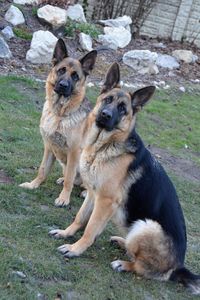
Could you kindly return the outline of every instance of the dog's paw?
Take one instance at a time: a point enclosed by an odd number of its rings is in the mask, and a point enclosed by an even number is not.
[[[63,185],[64,181],[64,177],[61,177],[57,179],[56,182],[58,185]]]
[[[73,245],[67,244],[65,244],[57,248],[59,252],[60,252],[65,256],[63,257],[68,257],[68,258],[72,257],[76,257],[79,256],[79,252],[76,251],[72,248],[74,248]]]
[[[55,229],[50,231],[49,230],[49,235],[56,239],[66,238],[66,235],[65,230]]]
[[[31,182],[25,182],[21,184],[18,186],[23,188],[30,189],[34,189],[38,188],[39,185],[38,184],[34,184]]]
[[[59,197],[55,200],[55,206],[58,207],[64,207],[68,205],[70,201],[68,198],[66,199]]]
[[[111,265],[112,269],[118,272],[126,271],[125,270],[123,267],[123,261],[119,260],[114,260],[116,261],[111,262]]]

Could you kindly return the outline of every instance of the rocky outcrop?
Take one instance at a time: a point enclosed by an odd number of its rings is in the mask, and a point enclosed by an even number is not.
[[[41,30],[34,33],[33,36],[31,43],[31,46],[26,55],[26,59],[32,63],[34,64],[49,63],[51,62],[53,53],[57,39],[52,33],[48,31],[43,31]]]
[[[5,16],[5,20],[12,24],[14,26],[19,25],[25,23],[25,21],[24,17],[22,13],[18,8],[13,5],[12,4],[6,13]]]
[[[54,6],[50,5],[46,5],[38,9],[37,14],[38,18],[42,21],[47,23],[53,26],[54,28],[62,26],[66,24],[67,16],[67,11],[61,8]]]
[[[4,39],[1,37],[0,38],[0,58],[11,58],[12,55],[8,46]]]
[[[107,46],[115,50],[119,47],[119,48],[123,48],[127,46],[130,43],[131,39],[131,33],[123,27],[105,27],[104,30],[105,34],[103,35],[99,35],[99,40],[102,44]]]
[[[93,50],[92,45],[92,40],[90,36],[84,33],[80,33],[79,36],[79,41],[81,46],[83,50],[90,51],[92,51]]]
[[[175,57],[165,54],[159,54],[157,59],[156,62],[157,65],[163,68],[174,69],[180,68],[178,67],[180,66]]]
[[[77,5],[69,6],[69,7],[66,12],[67,13],[67,17],[71,19],[72,20],[76,20],[76,21],[85,23],[87,22],[86,20],[82,6],[79,4],[75,4]]]

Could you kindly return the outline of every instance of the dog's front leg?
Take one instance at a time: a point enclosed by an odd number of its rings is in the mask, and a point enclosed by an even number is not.
[[[38,188],[41,184],[43,182],[44,182],[50,172],[52,166],[55,160],[55,156],[54,155],[49,148],[45,145],[43,157],[41,164],[39,168],[38,174],[36,178],[30,182],[25,182],[19,185],[21,187],[29,189],[34,189]]]
[[[59,251],[65,255],[63,256],[69,257],[78,256],[84,252],[87,248],[93,244],[96,238],[103,230],[108,222],[116,211],[118,205],[117,204],[113,199],[107,198],[96,198],[95,201],[94,209],[92,213],[90,218],[83,235],[80,240],[79,240],[75,243],[71,245],[67,244],[63,245],[58,248]]]
[[[92,191],[88,190],[87,193],[86,197],[72,224],[69,226],[64,230],[58,229],[54,229],[49,232],[49,234],[55,238],[66,238],[70,236],[72,236],[80,229],[84,227],[87,223],[91,215],[94,205],[94,196]]]
[[[65,168],[64,175],[64,179],[63,188],[59,196],[55,201],[55,206],[63,207],[68,205],[70,201],[70,197],[73,186],[74,181],[76,174],[77,167],[79,162],[80,152],[80,150],[78,149],[72,149],[68,152],[67,157],[67,164]]]

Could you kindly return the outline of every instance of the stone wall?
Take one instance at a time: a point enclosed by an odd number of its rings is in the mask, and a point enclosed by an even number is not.
[[[153,9],[145,21],[141,29],[140,33],[151,37],[172,38],[173,40],[194,42],[198,46],[200,47],[200,0],[158,0],[158,2]],[[88,0],[89,5],[87,11],[87,15],[89,19],[92,14],[93,8],[95,4],[99,0]],[[137,0],[130,0],[129,2],[130,7],[133,8],[137,6]]]

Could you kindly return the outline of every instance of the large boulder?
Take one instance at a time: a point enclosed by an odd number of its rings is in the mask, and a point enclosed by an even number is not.
[[[159,71],[155,63],[157,59],[158,55],[156,52],[152,52],[148,50],[133,50],[126,52],[123,56],[123,62],[130,67],[141,74],[157,74]]]
[[[104,30],[105,35],[99,35],[99,40],[102,44],[107,46],[115,50],[119,47],[119,48],[123,48],[127,46],[130,43],[131,39],[131,35],[130,31],[121,26],[122,27],[105,27]]]
[[[34,64],[49,63],[51,62],[53,53],[55,46],[56,43],[58,39],[50,32],[48,31],[44,31],[41,30],[34,32],[30,48],[27,53],[26,55],[26,59]]]
[[[25,21],[24,17],[22,13],[18,8],[13,5],[12,4],[6,13],[5,16],[5,20],[12,24],[14,26],[19,25],[25,23]]]
[[[193,55],[193,52],[189,50],[174,50],[172,53],[172,54],[178,61],[182,61],[186,63],[193,63],[195,61],[196,57],[197,56]]]
[[[159,54],[157,59],[156,62],[157,66],[159,66],[165,68],[171,69],[175,69],[179,68],[180,65],[179,64],[176,59],[172,56],[165,54]]]
[[[85,23],[87,22],[86,20],[82,6],[79,4],[75,4],[77,5],[69,6],[66,12],[67,13],[67,17],[71,19],[71,20],[75,20],[76,21]]]
[[[0,38],[0,58],[11,58],[12,55],[8,46],[4,39],[1,37]]]
[[[84,33],[80,33],[79,36],[79,41],[81,46],[83,50],[91,51],[93,50],[92,45],[92,40],[90,36]]]
[[[39,0],[14,0],[13,2],[17,4],[23,5],[27,5],[25,4],[30,5],[35,5],[39,4]]]
[[[55,6],[49,5],[45,5],[37,10],[37,15],[40,20],[49,24],[56,28],[62,26],[66,24],[67,17],[67,13],[66,10],[63,9]]]
[[[99,23],[105,25],[103,26],[116,27],[124,27],[129,30],[130,27],[129,26],[132,22],[132,20],[130,16],[128,16],[124,15],[123,17],[119,17],[115,19],[101,20],[100,19]]]

